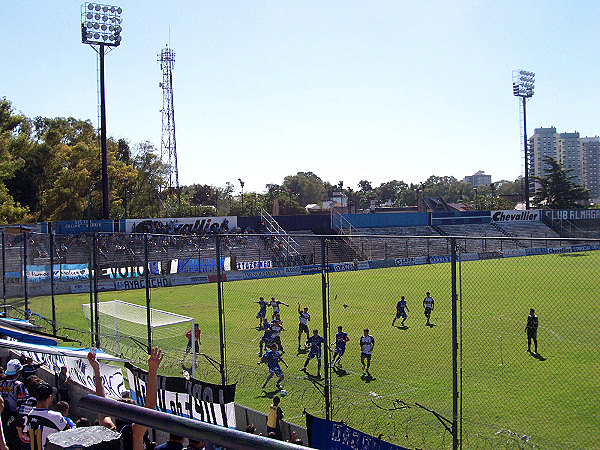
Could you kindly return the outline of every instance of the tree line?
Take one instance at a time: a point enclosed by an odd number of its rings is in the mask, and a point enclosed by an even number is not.
[[[168,188],[169,167],[161,161],[158,150],[148,141],[132,144],[128,140],[108,138],[107,143],[109,190],[111,218],[175,217],[259,214],[261,207],[271,212],[276,202],[281,215],[306,214],[306,204],[320,204],[341,192],[347,199],[351,211],[366,210],[372,204],[399,207],[415,205],[419,196],[442,197],[448,203],[460,202],[473,209],[512,209],[522,190],[522,180],[504,180],[476,189],[452,176],[431,176],[420,184],[394,180],[375,186],[368,180],[361,180],[356,187],[345,186],[342,181],[332,184],[310,171],[285,176],[281,184],[267,184],[263,192],[245,192],[241,196],[233,182],[227,181],[223,187],[199,183],[181,187],[178,195]],[[43,221],[95,219],[102,217],[101,167],[99,134],[90,121],[64,117],[52,118],[37,117],[29,118],[15,111],[9,99],[0,98],[0,221],[7,224]],[[558,164],[559,175],[541,185],[547,192],[564,203],[564,195],[556,192],[554,179],[564,184],[569,181],[568,173]],[[544,199],[534,198],[543,204]]]

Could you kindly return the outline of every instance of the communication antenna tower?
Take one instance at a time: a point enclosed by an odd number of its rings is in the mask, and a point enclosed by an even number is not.
[[[180,189],[178,175],[177,154],[176,147],[175,124],[172,75],[175,59],[175,52],[167,46],[158,53],[157,61],[160,65],[162,72],[162,82],[158,84],[162,89],[163,93],[162,120],[161,153],[161,160],[169,166],[169,182],[168,187],[170,196],[175,192],[177,196],[178,205],[180,206]]]

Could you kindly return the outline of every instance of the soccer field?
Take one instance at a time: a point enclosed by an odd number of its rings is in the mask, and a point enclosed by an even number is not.
[[[463,436],[465,448],[494,446],[519,437],[508,435],[508,429],[529,441],[525,446],[587,448],[596,446],[600,419],[596,410],[600,400],[597,377],[600,372],[598,280],[600,257],[597,251],[567,254],[461,262],[458,277],[462,342],[462,365],[461,388]],[[333,419],[406,447],[435,448],[451,446],[452,438],[434,415],[417,404],[452,420],[451,280],[449,263],[329,274],[330,334],[341,324],[350,337],[343,361],[343,370],[332,374]],[[286,419],[304,426],[303,410],[324,417],[322,381],[299,372],[307,355],[297,351],[298,335],[297,305],[308,306],[311,314],[310,329],[323,330],[321,274],[223,283],[223,295],[229,383],[237,383],[236,402],[264,412],[276,391],[273,379],[264,393],[260,388],[267,375],[266,365],[256,365],[260,331],[256,330],[258,306],[251,301],[273,296],[291,306],[282,306],[284,358],[290,367],[284,368],[287,396],[282,403]],[[202,353],[219,360],[217,290],[214,284],[152,289],[151,307],[194,317],[202,330]],[[81,304],[89,301],[88,294],[57,296],[57,322],[86,329]],[[358,341],[365,327],[376,339],[370,376],[363,375]],[[535,308],[540,324],[538,335],[539,355],[528,354],[524,324],[530,308]],[[145,305],[145,290],[99,293],[100,302],[116,299]],[[405,294],[409,310],[405,328],[392,327],[396,301]],[[425,325],[422,303],[426,291],[430,291],[435,301],[431,327]],[[31,311],[51,318],[48,297],[30,299]],[[198,377],[219,382],[219,374],[201,357]],[[163,367],[173,375],[180,372],[175,363]],[[316,360],[309,363],[308,372],[316,376]],[[187,341],[183,335],[175,339],[183,350]]]

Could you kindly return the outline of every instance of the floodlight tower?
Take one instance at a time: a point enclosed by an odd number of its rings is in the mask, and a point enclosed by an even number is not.
[[[527,99],[531,98],[534,93],[535,73],[523,70],[515,70],[513,73],[513,95],[522,98],[523,129],[524,149],[525,195],[526,209],[529,210],[529,192],[530,188],[529,181],[529,161],[528,142],[526,124],[526,105]]]
[[[108,178],[107,164],[106,125],[104,67],[105,47],[116,47],[120,45],[122,39],[121,34],[122,29],[121,25],[122,21],[121,17],[122,9],[119,7],[86,2],[81,7],[81,31],[82,43],[90,45],[99,55],[100,89],[100,102],[102,177],[103,209],[103,219],[109,219],[110,213]]]
[[[161,153],[161,160],[169,165],[169,192],[170,194],[175,186],[177,195],[178,207],[180,207],[180,189],[178,175],[175,126],[172,75],[175,59],[175,52],[167,46],[159,52],[157,60],[161,66],[163,76],[162,81],[159,85],[162,89],[163,93],[162,122]]]

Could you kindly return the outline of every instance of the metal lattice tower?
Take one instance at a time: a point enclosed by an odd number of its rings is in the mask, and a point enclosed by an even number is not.
[[[173,95],[172,72],[174,67],[175,57],[175,52],[171,49],[167,47],[158,52],[158,60],[163,74],[162,81],[159,85],[162,89],[163,93],[162,122],[161,151],[161,160],[168,165],[170,170],[168,187],[170,196],[175,191],[179,202],[179,198],[180,200],[176,144]]]

